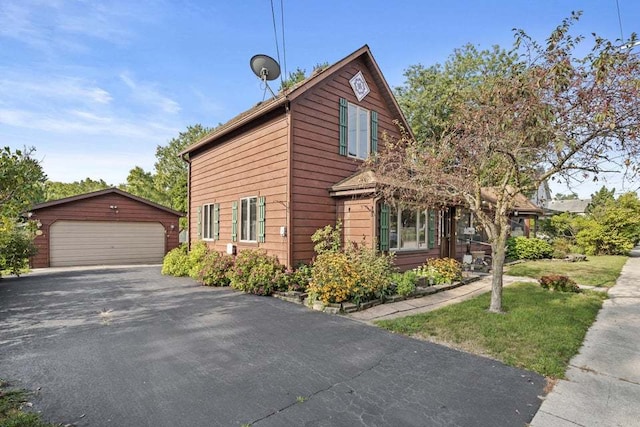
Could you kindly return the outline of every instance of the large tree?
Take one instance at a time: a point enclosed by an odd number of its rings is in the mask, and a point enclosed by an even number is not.
[[[38,161],[33,158],[34,148],[27,148],[13,151],[8,147],[4,147],[0,152],[0,272],[7,270],[14,274],[19,274],[21,270],[27,266],[28,258],[35,254],[35,248],[32,242],[34,237],[29,222],[23,214],[36,202],[43,199],[44,185],[46,177]]]
[[[17,218],[20,214],[28,209],[35,201],[42,200],[44,191],[44,184],[46,177],[39,162],[32,156],[36,148],[28,148],[13,151],[8,147],[4,147],[0,152],[0,215],[4,217]]]
[[[382,191],[384,197],[409,203],[416,200],[434,206],[461,205],[468,207],[488,235],[492,249],[492,295],[489,311],[502,312],[502,280],[506,242],[510,230],[509,219],[518,193],[531,194],[544,180],[557,179],[573,182],[596,178],[602,172],[616,166],[622,168],[628,177],[636,175],[640,158],[640,102],[640,61],[633,49],[623,49],[610,41],[594,36],[591,49],[583,56],[578,55],[584,41],[584,37],[571,35],[571,27],[579,19],[580,13],[574,13],[554,30],[544,44],[537,43],[521,30],[516,31],[514,49],[509,53],[496,50],[476,57],[480,60],[465,72],[467,50],[454,52],[447,65],[464,71],[458,81],[434,69],[423,82],[409,82],[417,85],[424,84],[424,92],[433,91],[430,81],[447,81],[445,96],[436,112],[440,121],[425,122],[416,139],[406,133],[398,140],[385,139],[381,152],[369,164],[386,184]],[[497,196],[495,202],[489,203],[482,197],[482,189],[489,186]],[[421,116],[408,109],[407,114],[413,127]],[[410,105],[403,101],[405,109]]]
[[[158,189],[169,197],[169,206],[174,209],[184,212],[187,210],[187,187],[188,173],[187,164],[177,155],[187,147],[197,142],[213,130],[196,123],[196,125],[188,126],[185,132],[180,132],[178,136],[170,140],[166,146],[158,146],[156,150],[155,177],[155,181]]]
[[[47,201],[60,199],[86,193],[102,190],[111,187],[103,180],[94,180],[88,177],[86,179],[69,183],[54,181],[47,181],[45,184],[45,200]]]
[[[187,212],[187,191],[188,171],[187,164],[177,155],[188,146],[197,142],[213,130],[196,123],[196,125],[188,126],[184,132],[180,132],[177,137],[173,138],[165,145],[158,145],[156,149],[156,159],[153,172],[148,172],[138,166],[134,167],[129,173],[126,184],[121,184],[120,188],[133,194],[182,212]],[[181,228],[187,225],[184,217],[181,221]]]

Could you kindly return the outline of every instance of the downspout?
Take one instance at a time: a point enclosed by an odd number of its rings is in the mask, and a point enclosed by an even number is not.
[[[378,208],[377,210],[378,202],[382,199],[379,195],[373,198],[372,226],[372,232],[373,240],[372,245],[373,245],[372,249],[379,252],[380,244],[380,238],[379,233],[380,227],[378,227]]]
[[[292,137],[293,129],[292,117],[290,105],[290,101],[288,99],[288,95],[285,95],[286,100],[285,104],[285,113],[287,120],[287,164],[286,199],[285,209],[286,219],[285,217],[286,229],[287,263],[288,268],[293,268],[293,240],[291,237],[293,232],[292,225],[292,218],[293,208],[292,203],[293,159],[293,141]]]
[[[191,228],[191,190],[190,192],[191,184],[191,161],[188,152],[180,156],[183,161],[187,163],[188,170],[187,189],[187,237],[186,235],[187,249],[189,250],[191,249],[190,242],[191,242],[190,238],[191,232],[190,234]]]

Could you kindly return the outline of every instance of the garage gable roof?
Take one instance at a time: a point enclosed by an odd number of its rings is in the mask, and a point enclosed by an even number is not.
[[[180,217],[184,216],[186,214],[148,200],[131,194],[114,187],[102,190],[78,195],[56,200],[46,202],[34,205],[30,210],[31,212],[55,206],[101,196],[109,194],[117,194],[130,199],[134,200],[152,207]]]

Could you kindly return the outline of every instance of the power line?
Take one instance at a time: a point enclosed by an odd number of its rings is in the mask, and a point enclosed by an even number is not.
[[[283,52],[283,66],[284,74],[287,75],[286,51],[285,42],[285,30],[284,17],[284,13],[283,0],[280,0],[281,10],[281,21]]]
[[[624,42],[624,38],[623,31],[621,16],[619,2],[619,0],[616,0],[617,12],[619,24],[620,31],[621,37],[621,42]]]
[[[280,64],[280,56],[278,39],[277,32],[275,13],[273,1],[274,0],[270,0],[272,14],[272,18],[274,33],[276,47],[278,64],[279,62]],[[281,84],[283,84],[283,79],[282,72],[280,76]]]

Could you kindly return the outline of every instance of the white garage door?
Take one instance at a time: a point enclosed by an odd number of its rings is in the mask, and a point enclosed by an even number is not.
[[[128,222],[92,221],[56,221],[50,228],[50,263],[51,267],[68,266],[161,263],[164,255],[165,240],[164,227],[159,223]]]

